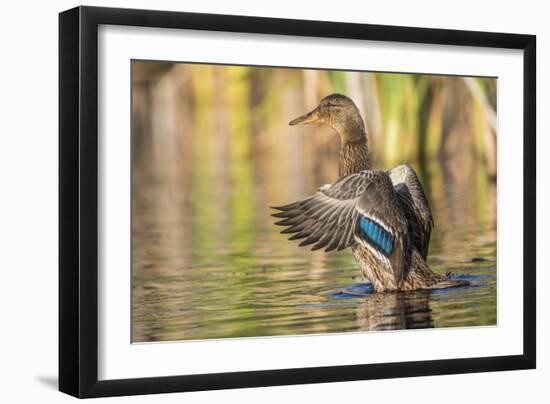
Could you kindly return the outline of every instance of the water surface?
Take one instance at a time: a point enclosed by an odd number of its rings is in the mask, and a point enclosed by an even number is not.
[[[240,202],[240,191],[230,187],[213,195],[210,189],[208,202],[192,201],[192,209],[184,210],[185,201],[179,199],[176,193],[172,202],[160,196],[163,187],[153,176],[148,185],[140,184],[147,192],[136,192],[134,204],[133,285],[133,341],[150,341],[238,337],[417,328],[491,325],[496,323],[496,253],[494,216],[482,222],[461,216],[458,212],[464,211],[456,200],[452,214],[434,203],[434,213],[437,221],[431,244],[429,263],[435,272],[469,280],[472,286],[435,291],[421,291],[402,293],[373,293],[371,286],[361,277],[350,250],[326,254],[301,248],[279,233],[280,228],[273,225],[268,203],[236,209],[232,204]]]

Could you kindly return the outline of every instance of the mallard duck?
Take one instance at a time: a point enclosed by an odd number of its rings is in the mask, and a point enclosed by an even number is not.
[[[404,290],[445,288],[469,284],[464,281],[453,280],[433,272],[426,263],[431,232],[434,224],[431,210],[415,171],[409,165],[402,165],[387,171],[372,169],[365,126],[358,109],[351,99],[341,94],[333,94],[324,98],[314,110],[291,121],[290,125],[317,123],[327,124],[338,133],[341,143],[339,163],[339,181],[320,187],[314,195],[290,204],[273,208],[280,211],[272,215],[280,219],[276,224],[287,227],[281,233],[292,234],[290,240],[302,240],[300,246],[312,245],[312,251],[324,248],[326,252],[351,248],[363,276],[371,282],[376,292]]]

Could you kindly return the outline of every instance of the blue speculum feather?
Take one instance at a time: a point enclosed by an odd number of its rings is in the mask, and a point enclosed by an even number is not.
[[[389,232],[387,231],[380,225],[374,221],[366,217],[362,216],[359,223],[362,234],[365,238],[365,240],[373,244],[381,250],[387,255],[390,255],[393,249],[393,238]]]

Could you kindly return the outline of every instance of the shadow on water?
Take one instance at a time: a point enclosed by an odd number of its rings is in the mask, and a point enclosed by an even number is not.
[[[374,293],[371,284],[367,283],[363,283],[350,286],[341,290],[329,293],[329,296],[333,299],[350,301],[355,299],[357,307],[357,321],[360,329],[366,331],[394,330],[399,329],[428,328],[434,327],[429,303],[430,291],[415,291],[399,293],[387,292],[389,293]]]
[[[395,293],[391,292],[385,293],[375,293],[371,283],[359,283],[334,291],[329,292],[328,295],[334,302],[320,304],[302,305],[310,308],[336,305],[340,302],[352,303],[357,306],[357,318],[360,330],[369,331],[433,328],[434,324],[431,312],[431,301],[443,300],[460,299],[463,294],[467,294],[471,289],[488,287],[488,281],[492,281],[496,278],[492,275],[451,274],[448,279],[463,280],[469,281],[470,285],[443,289],[411,291]]]

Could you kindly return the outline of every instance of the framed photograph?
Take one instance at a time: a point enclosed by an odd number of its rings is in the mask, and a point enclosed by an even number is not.
[[[60,148],[59,389],[78,398],[480,372],[534,368],[536,363],[535,318],[535,81],[536,39],[531,35],[480,32],[158,11],[79,7],[59,14]]]

